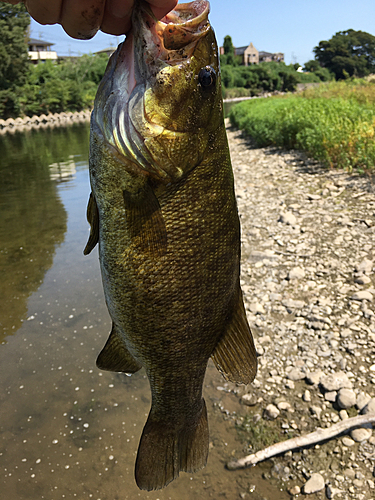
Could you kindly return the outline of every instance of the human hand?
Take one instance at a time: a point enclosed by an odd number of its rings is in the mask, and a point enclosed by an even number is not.
[[[131,15],[133,6],[135,0],[24,0],[27,10],[34,19],[41,24],[61,24],[67,34],[74,38],[81,39],[89,39],[93,37],[99,29],[106,33],[114,35],[119,35],[127,33],[131,26]],[[178,0],[148,0],[156,17],[160,19],[176,6]],[[16,4],[23,0],[6,0],[9,3]]]

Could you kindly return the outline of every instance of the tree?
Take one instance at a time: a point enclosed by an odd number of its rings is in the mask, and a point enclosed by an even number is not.
[[[361,31],[355,31],[351,29],[346,31],[338,32],[328,41],[321,41],[318,46],[314,48],[315,58],[323,68],[326,68],[335,74],[336,79],[343,79],[349,76],[363,77],[371,73],[375,72],[375,37],[368,33]]]
[[[231,36],[228,35],[224,37],[223,50],[224,48],[224,57],[222,57],[221,62],[223,64],[235,65],[235,51],[231,37]]]
[[[29,69],[27,61],[28,57],[27,39],[26,38],[27,29],[30,23],[30,17],[23,3],[16,5],[12,5],[1,2],[0,5],[0,116],[4,118],[18,115],[18,103],[17,88],[23,85],[26,80],[26,76]]]

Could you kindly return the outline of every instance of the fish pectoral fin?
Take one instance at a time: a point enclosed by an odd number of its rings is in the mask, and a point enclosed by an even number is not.
[[[238,295],[238,299],[234,309],[233,315],[225,333],[219,342],[211,356],[217,368],[222,374],[226,380],[236,383],[249,384],[255,377],[257,369],[257,361],[256,352],[253,339],[250,328],[247,321],[241,290],[239,287]]]
[[[147,182],[136,194],[125,190],[123,192],[123,197],[125,206],[126,222],[132,243],[142,252],[150,254],[153,257],[159,257],[165,254],[167,249],[167,233],[165,223],[159,202],[151,186]]]
[[[88,255],[93,249],[99,241],[99,214],[95,198],[91,191],[90,195],[87,208],[87,219],[90,225],[90,233],[88,241],[84,250],[84,255]]]
[[[107,371],[122,372],[131,374],[136,372],[143,367],[139,362],[135,360],[126,347],[119,333],[116,326],[113,322],[110,335],[104,347],[97,358],[96,364],[98,368]]]

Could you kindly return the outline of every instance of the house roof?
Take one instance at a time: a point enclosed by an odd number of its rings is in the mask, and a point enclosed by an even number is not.
[[[34,45],[38,45],[51,46],[55,44],[53,43],[52,43],[38,39],[33,38],[29,38],[28,43],[29,44]]]

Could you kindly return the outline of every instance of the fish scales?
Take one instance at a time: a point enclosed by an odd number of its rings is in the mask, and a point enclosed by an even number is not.
[[[133,17],[133,32],[112,57],[96,98],[91,124],[90,161],[91,194],[87,214],[91,229],[86,254],[99,242],[99,256],[106,302],[113,322],[111,334],[96,363],[102,369],[132,373],[144,367],[150,382],[152,406],[140,440],[135,473],[138,487],[149,490],[163,488],[182,471],[193,472],[205,466],[208,453],[208,431],[206,407],[202,394],[202,386],[208,360],[211,356],[217,367],[227,379],[240,383],[250,383],[256,372],[256,355],[243,304],[239,280],[240,260],[240,227],[235,198],[233,176],[224,124],[216,41],[208,20],[208,1],[198,0],[189,4],[182,4],[158,23],[145,2],[137,2]]]

